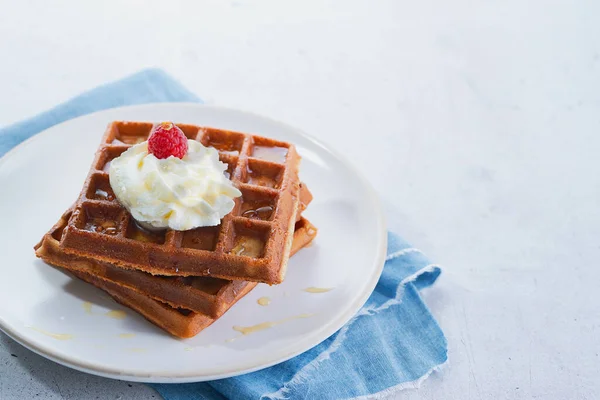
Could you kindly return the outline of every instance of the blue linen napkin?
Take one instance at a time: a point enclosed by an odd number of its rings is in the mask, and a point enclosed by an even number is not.
[[[363,308],[342,329],[314,348],[290,360],[266,369],[241,376],[208,382],[187,384],[152,384],[166,400],[194,399],[211,400],[236,399],[315,399],[382,398],[402,389],[415,388],[434,371],[439,369],[447,360],[447,343],[442,331],[419,296],[419,290],[432,285],[441,273],[440,266],[430,263],[420,250],[411,247],[394,233],[388,233],[388,252],[383,273],[374,291]]]
[[[402,389],[418,387],[422,381],[447,361],[447,344],[443,333],[419,295],[419,290],[432,285],[441,273],[440,267],[429,262],[419,250],[411,247],[399,237],[390,233],[388,237],[388,254],[384,270],[376,288],[363,308],[339,331],[312,349],[292,359],[272,367],[241,376],[208,382],[188,384],[151,384],[166,400],[191,399],[266,399],[301,398],[316,399],[377,398]],[[0,130],[0,156],[22,141],[39,132],[63,121],[96,111],[120,106],[155,102],[202,101],[161,70],[149,69],[120,80],[94,89],[39,115]]]

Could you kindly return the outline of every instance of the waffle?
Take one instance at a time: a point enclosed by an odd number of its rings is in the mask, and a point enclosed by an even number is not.
[[[151,322],[177,337],[186,338],[194,336],[207,327],[256,286],[258,282],[233,281],[224,283],[216,293],[211,288],[215,287],[211,284],[204,284],[196,287],[192,285],[188,286],[191,296],[213,296],[220,312],[216,317],[192,311],[183,307],[176,307],[153,298],[128,285],[124,285],[108,272],[112,267],[114,270],[127,271],[106,263],[66,253],[61,250],[55,237],[50,232],[37,247],[44,260],[105,291],[120,303],[138,312]],[[316,234],[316,229],[303,217],[296,225],[292,250],[293,254],[310,243]],[[139,274],[143,274],[160,282],[163,278],[137,271],[132,271]],[[208,277],[192,277],[198,281],[215,279]],[[185,290],[186,285],[182,285],[181,289]]]
[[[192,312],[187,310],[177,309],[159,301],[155,300],[136,291],[110,281],[104,280],[92,274],[84,272],[70,270],[69,272],[78,278],[91,284],[103,290],[120,303],[138,312],[148,320],[176,337],[185,338],[191,338],[210,325],[216,320],[206,315]],[[243,291],[238,292],[230,305],[231,306],[249,292],[255,284],[246,286]]]
[[[171,230],[160,233],[151,233],[139,228],[128,212],[117,202],[109,184],[108,169],[110,162],[134,144],[147,140],[154,124],[143,122],[112,122],[107,128],[77,203],[65,229],[60,246],[67,253],[92,258],[126,268],[141,270],[155,275],[174,276],[209,276],[230,280],[243,280],[277,284],[283,281],[288,260],[299,201],[298,156],[294,145],[254,135],[184,124],[177,124],[187,137],[217,149],[221,160],[228,165],[227,174],[243,195],[236,200],[234,209],[215,227],[203,227],[183,232]]]
[[[49,264],[65,268],[74,271],[92,274],[98,277],[148,296],[177,308],[182,308],[207,315],[213,318],[218,318],[229,308],[238,293],[247,286],[256,284],[245,281],[230,281],[209,277],[172,277],[156,276],[137,270],[119,268],[109,263],[75,255],[64,252],[60,246],[60,240],[64,229],[71,215],[72,210],[68,210],[47,234],[36,247],[36,255]],[[316,235],[317,230],[306,218],[301,218],[295,225],[295,231],[290,256],[309,244]]]

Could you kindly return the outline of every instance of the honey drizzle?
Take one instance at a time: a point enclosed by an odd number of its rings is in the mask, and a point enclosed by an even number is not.
[[[248,335],[260,331],[265,330],[284,323],[297,319],[308,318],[313,316],[315,314],[307,313],[301,314],[276,321],[265,322],[251,326],[246,327],[238,326],[233,326],[233,329],[239,332],[243,335]]]
[[[267,306],[271,303],[271,299],[268,297],[262,297],[257,300],[257,303],[262,306]]]
[[[29,328],[45,335],[54,338],[54,339],[63,341],[70,340],[74,338],[74,336],[70,334],[59,334],[46,331],[32,326],[28,326],[28,328]]]
[[[303,290],[303,291],[315,294],[328,292],[334,289],[332,288],[325,288],[313,287],[309,287],[304,289]]]
[[[125,319],[127,315],[125,311],[119,310],[111,310],[101,314],[99,313],[94,313],[92,307],[93,309],[93,304],[88,301],[81,303],[85,313],[91,315],[103,315],[107,317],[120,320]]]

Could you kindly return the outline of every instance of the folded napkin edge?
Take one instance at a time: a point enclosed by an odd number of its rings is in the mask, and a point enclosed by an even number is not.
[[[438,277],[440,276],[443,270],[442,266],[438,264],[428,264],[414,273],[408,276],[401,281],[401,285],[404,285],[422,280],[424,280],[430,285],[436,282]],[[423,288],[423,285],[418,285],[419,289]]]

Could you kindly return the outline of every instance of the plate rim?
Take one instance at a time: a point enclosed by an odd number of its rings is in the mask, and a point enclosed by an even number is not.
[[[313,331],[306,340],[294,345],[284,354],[273,357],[268,355],[248,365],[236,368],[222,368],[210,374],[194,372],[182,373],[172,373],[161,371],[154,374],[131,371],[117,370],[96,365],[89,361],[55,353],[50,346],[42,345],[19,335],[19,329],[12,328],[0,314],[0,329],[9,337],[30,350],[48,359],[73,369],[108,378],[148,383],[192,383],[227,378],[257,371],[286,361],[315,347],[337,332],[356,315],[371,295],[383,271],[387,248],[387,232],[384,214],[380,199],[375,190],[366,178],[346,157],[314,137],[300,129],[279,120],[241,109],[221,106],[189,102],[159,102],[108,108],[73,118],[47,128],[23,141],[0,157],[0,169],[12,157],[43,135],[48,135],[47,131],[57,129],[81,119],[91,118],[104,113],[126,110],[161,107],[175,107],[216,109],[222,112],[244,114],[250,118],[268,121],[305,138],[337,159],[356,179],[364,189],[369,200],[374,206],[373,213],[378,229],[378,252],[374,256],[372,262],[376,267],[363,293],[355,299],[345,313],[340,313],[328,323]]]

